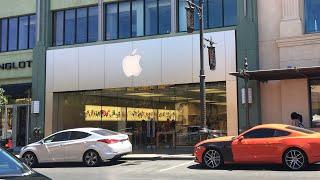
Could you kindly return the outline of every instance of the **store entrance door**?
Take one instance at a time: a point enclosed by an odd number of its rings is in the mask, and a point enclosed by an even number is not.
[[[22,147],[28,144],[29,131],[30,109],[30,105],[22,105],[18,104],[20,105],[6,105],[5,107],[4,116],[4,120],[2,124],[2,138],[4,139],[11,140],[12,142],[12,148],[21,147]]]

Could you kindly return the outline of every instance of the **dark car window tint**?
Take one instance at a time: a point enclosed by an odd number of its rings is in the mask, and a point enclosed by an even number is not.
[[[290,135],[291,133],[286,131],[280,130],[275,130],[274,133],[274,137],[282,137]]]
[[[288,126],[285,128],[292,130],[304,133],[309,134],[313,134],[317,132],[306,129],[298,127],[292,126]]]
[[[63,133],[59,133],[51,137],[50,137],[45,140],[45,143],[54,142],[65,141],[69,140],[70,132],[61,132]]]
[[[274,133],[274,130],[272,129],[257,129],[246,133],[245,135],[244,133],[244,137],[245,139],[256,138],[264,138],[273,137]]]
[[[102,129],[100,130],[95,130],[91,132],[93,132],[100,135],[105,136],[116,135],[120,133],[115,132],[108,130]]]
[[[70,140],[73,140],[82,139],[90,136],[90,134],[83,132],[73,131],[72,133],[71,131]]]

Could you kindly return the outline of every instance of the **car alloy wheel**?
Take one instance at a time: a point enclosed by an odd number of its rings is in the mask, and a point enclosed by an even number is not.
[[[301,150],[295,149],[291,149],[285,153],[284,162],[286,166],[292,170],[300,170],[304,168],[307,163],[307,160],[305,155]]]
[[[34,167],[37,163],[37,159],[35,155],[35,154],[28,152],[29,153],[25,153],[23,156],[23,160],[25,163],[26,164],[30,167]]]
[[[206,151],[203,157],[204,162],[206,166],[207,167],[212,169],[219,168],[217,167],[221,166],[222,162],[222,157],[218,151],[213,149],[210,149]]]
[[[97,152],[93,151],[89,151],[85,153],[84,158],[84,163],[88,166],[92,167],[93,166],[97,166],[99,164],[100,160],[100,158]]]

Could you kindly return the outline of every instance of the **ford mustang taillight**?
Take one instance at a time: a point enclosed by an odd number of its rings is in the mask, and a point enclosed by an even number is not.
[[[112,144],[116,143],[121,142],[121,140],[113,139],[100,139],[102,140],[98,140],[98,142],[104,142],[102,143]]]

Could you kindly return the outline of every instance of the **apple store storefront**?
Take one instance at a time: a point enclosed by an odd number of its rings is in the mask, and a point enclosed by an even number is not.
[[[133,145],[134,151],[155,149],[183,147],[191,147],[202,138],[199,130],[203,124],[200,119],[200,102],[198,53],[196,35],[182,36],[99,45],[51,50],[47,51],[46,130],[46,134],[66,129],[84,127],[100,127],[128,134]],[[227,71],[235,69],[235,35],[234,31],[206,33],[207,38],[211,36],[219,41],[217,47],[217,59],[224,59],[217,62],[217,70],[211,72],[206,64],[207,81],[206,88],[207,125],[215,136],[227,135],[229,103],[236,108],[237,102],[227,103],[227,94],[236,94],[236,88],[231,91],[227,89],[237,83],[233,77],[227,77]],[[64,67],[69,71],[62,71],[57,67]]]

